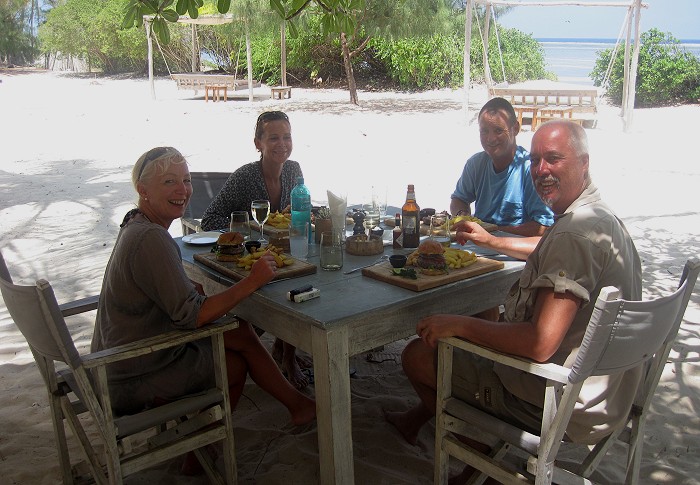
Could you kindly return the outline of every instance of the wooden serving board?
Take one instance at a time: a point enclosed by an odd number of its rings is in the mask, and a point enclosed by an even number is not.
[[[240,280],[249,275],[251,271],[238,267],[236,262],[225,262],[217,261],[215,253],[205,253],[195,254],[194,259],[214,269],[227,276],[236,280]],[[285,278],[296,277],[316,273],[317,271],[317,266],[308,262],[292,258],[295,262],[291,265],[276,269],[276,275],[273,280]]]
[[[273,238],[280,238],[289,236],[289,228],[279,229],[265,223],[264,228],[264,234]],[[258,223],[254,221],[250,221],[250,226],[252,230],[260,232],[260,227]]]
[[[481,257],[477,257],[477,261],[467,267],[456,269],[450,269],[448,274],[431,276],[422,274],[417,270],[417,279],[411,279],[398,276],[393,273],[390,263],[384,262],[362,269],[362,274],[366,276],[417,292],[437,287],[446,284],[476,276],[501,269],[505,266],[503,262]]]

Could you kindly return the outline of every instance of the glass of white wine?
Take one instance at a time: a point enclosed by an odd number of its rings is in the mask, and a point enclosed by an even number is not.
[[[253,218],[259,226],[261,235],[260,242],[266,245],[267,241],[264,236],[264,225],[268,218],[270,210],[270,204],[269,200],[253,200],[251,203],[251,211]]]

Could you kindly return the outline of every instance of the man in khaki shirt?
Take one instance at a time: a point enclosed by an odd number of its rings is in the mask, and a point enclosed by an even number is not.
[[[636,300],[641,299],[641,264],[634,245],[623,224],[600,198],[599,192],[590,179],[587,138],[582,126],[566,121],[554,121],[542,125],[532,138],[531,173],[538,194],[555,213],[555,222],[542,237],[517,238],[493,236],[474,223],[461,223],[456,227],[458,241],[462,244],[468,241],[527,261],[519,281],[513,286],[505,303],[505,322],[495,322],[462,315],[431,315],[417,324],[417,338],[408,344],[402,358],[404,370],[421,400],[417,406],[404,412],[387,412],[386,417],[410,443],[415,443],[420,429],[435,414],[437,342],[442,337],[457,336],[497,350],[542,362],[554,362],[570,366],[573,362],[600,290],[609,284],[620,288],[623,299]],[[542,410],[543,381],[465,354],[458,357],[459,369],[454,384],[460,394],[484,410],[504,419],[537,429]],[[630,408],[642,370],[634,369],[602,381],[586,380],[566,435],[575,442],[594,443],[622,424]],[[490,401],[484,401],[483,387],[489,387]],[[473,442],[485,450],[487,446]]]

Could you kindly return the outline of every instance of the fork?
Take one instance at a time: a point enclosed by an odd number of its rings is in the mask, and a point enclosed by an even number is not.
[[[353,273],[362,269],[368,267],[372,266],[388,259],[389,255],[384,255],[374,262],[353,269],[348,271],[345,271],[343,274],[347,275]]]

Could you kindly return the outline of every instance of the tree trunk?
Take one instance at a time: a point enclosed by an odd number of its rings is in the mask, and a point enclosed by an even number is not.
[[[341,40],[342,52],[350,96],[350,102],[358,106],[357,90],[353,72],[350,53],[345,33],[341,33]]]

